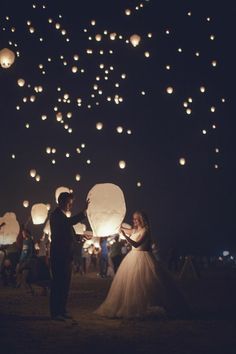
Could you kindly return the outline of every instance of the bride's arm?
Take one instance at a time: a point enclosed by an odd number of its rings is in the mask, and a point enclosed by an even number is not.
[[[145,232],[142,232],[138,240],[136,241],[132,240],[129,236],[127,236],[123,230],[123,228],[121,231],[123,235],[126,239],[132,246],[136,248],[140,246],[140,245],[146,241],[147,235],[146,230],[143,231]],[[131,231],[133,230],[128,230]]]
[[[129,228],[121,227],[121,230],[123,234],[125,233],[127,235],[131,236],[131,235],[134,231],[134,230]]]

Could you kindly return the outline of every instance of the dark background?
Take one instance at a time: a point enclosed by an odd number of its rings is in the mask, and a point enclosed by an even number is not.
[[[235,4],[224,2],[219,5],[211,1],[143,1],[144,8],[137,11],[133,8],[140,2],[132,1],[68,1],[45,2],[46,9],[42,9],[43,2],[35,2],[37,9],[32,9],[33,2],[9,1],[0,5],[0,48],[9,47],[8,40],[17,43],[20,55],[9,70],[0,69],[1,93],[0,100],[1,122],[0,215],[13,210],[21,223],[28,218],[30,210],[22,207],[23,200],[29,200],[31,205],[37,202],[50,203],[55,208],[54,195],[55,189],[62,185],[72,188],[76,196],[74,212],[84,206],[87,192],[96,183],[110,182],[119,185],[124,192],[127,206],[126,222],[130,222],[132,211],[139,209],[145,210],[150,217],[153,238],[157,239],[163,252],[172,246],[178,247],[182,253],[209,254],[220,254],[225,248],[236,253],[235,200],[235,129],[234,99],[235,71],[234,39]],[[134,33],[140,34],[143,40],[136,49],[122,40],[110,41],[108,36],[103,36],[102,42],[89,41],[88,37],[104,31],[121,33],[127,39]],[[97,74],[103,77],[99,63],[115,66],[107,81],[101,80],[98,84],[102,86],[103,94],[96,99],[90,98]],[[73,134],[68,134],[55,119],[54,105],[62,112],[73,112],[73,118],[67,122],[73,129]],[[34,85],[42,85],[44,90],[33,103],[23,103],[22,98],[33,94]],[[66,29],[71,40],[68,44],[53,25],[48,24],[49,17]],[[71,96],[71,104],[59,104],[56,99],[63,95],[55,90],[59,86]],[[118,92],[125,101],[119,105],[105,101],[107,96],[113,96]],[[185,114],[183,103],[190,96],[193,100],[191,117]],[[30,168],[35,168],[42,177],[38,184],[29,175]],[[115,128],[119,125],[132,130],[132,135],[117,134]],[[85,69],[85,73],[76,75],[71,72],[71,67],[75,64]],[[47,146],[56,147],[57,153],[53,157],[44,153]],[[24,78],[31,88],[17,86],[18,78]],[[26,23],[30,19],[36,31],[30,35]],[[84,142],[86,147],[79,156],[74,149]],[[118,160],[125,160],[128,166],[122,171],[118,166]],[[76,107],[76,97],[83,97],[83,107]],[[102,131],[96,131],[96,124],[99,120],[105,125]],[[43,77],[38,67],[40,63],[44,64],[46,73]],[[98,101],[100,105],[87,110],[87,104]],[[165,92],[168,86],[174,86],[174,92],[171,96]],[[68,63],[67,67],[63,66],[59,56],[63,54]],[[182,167],[178,162],[180,157],[186,158],[186,165]],[[73,56],[76,52],[81,56],[78,62],[73,62]],[[123,15],[126,8],[132,9],[132,16]],[[92,48],[95,52],[91,56],[86,54],[86,48]],[[81,174],[81,182],[75,182],[75,173]],[[37,235],[42,231],[41,227],[32,228]],[[200,86],[206,86],[206,94],[200,93]],[[120,75],[124,72],[128,75],[126,80],[121,80]],[[143,53],[148,49],[151,58],[145,58]],[[216,107],[216,113],[209,112],[211,105]],[[40,117],[46,113],[49,119],[42,121]],[[211,60],[217,60],[217,67],[212,67]],[[169,71],[164,68],[168,63],[173,68]],[[72,155],[68,160],[64,155],[67,151]],[[56,158],[56,165],[51,165],[51,158]],[[92,19],[96,19],[96,27],[90,24]],[[104,49],[105,55],[97,54],[100,49]],[[215,35],[215,41],[208,39],[211,34]],[[92,162],[90,166],[85,163],[88,157]],[[17,29],[13,34],[9,29],[13,26]],[[137,188],[137,180],[142,182],[141,188]],[[108,53],[109,49],[115,50],[113,56]],[[119,88],[113,87],[116,82],[121,83]],[[25,122],[30,123],[30,129],[25,128]],[[146,36],[150,31],[153,35],[151,39]],[[184,50],[181,54],[176,50],[180,47]],[[202,135],[202,129],[206,129],[208,134]],[[219,148],[221,153],[215,154],[215,148]],[[15,110],[18,103],[21,107],[20,111]],[[44,42],[39,42],[40,35],[44,38]],[[170,35],[166,35],[165,30],[170,29]],[[200,51],[200,57],[195,56],[196,51]],[[48,57],[52,57],[52,63],[47,62]],[[63,19],[57,19],[59,14],[63,15]],[[6,15],[10,16],[10,21],[5,20]],[[217,128],[212,130],[212,124],[216,124]],[[142,96],[140,91],[145,91],[146,95]],[[220,102],[223,96],[227,102]],[[187,15],[188,11],[192,11],[192,16]],[[10,157],[14,152],[16,159]]]

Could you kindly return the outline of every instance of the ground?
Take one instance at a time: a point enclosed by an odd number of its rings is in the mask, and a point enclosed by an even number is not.
[[[35,295],[28,294],[24,289],[18,289],[0,286],[0,343],[1,353],[8,354],[19,353],[35,354],[42,353],[47,354],[102,353],[121,354],[132,353],[189,354],[209,354],[213,353],[232,354],[236,352],[236,271],[229,270],[204,273],[200,279],[185,280],[182,285],[192,306],[192,312],[189,318],[160,318],[152,317],[142,320],[114,320],[99,318],[93,312],[105,297],[111,282],[111,279],[100,279],[94,272],[84,276],[74,274],[72,282],[69,301],[69,311],[79,321],[76,325],[70,320],[62,323],[50,320],[48,312],[48,296],[41,296],[39,287],[35,287]]]

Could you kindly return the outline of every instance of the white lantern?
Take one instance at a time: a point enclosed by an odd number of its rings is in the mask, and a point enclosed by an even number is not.
[[[0,232],[0,245],[4,245],[11,244],[16,241],[17,235],[19,234],[20,228],[18,221],[17,221],[15,213],[11,212],[6,212],[3,217],[0,217],[0,224],[5,223],[5,225],[1,227]]]
[[[38,225],[43,224],[45,221],[48,215],[48,212],[47,205],[46,205],[42,203],[37,203],[39,204],[34,204],[31,209],[31,215],[33,223],[33,224]]]
[[[25,80],[23,79],[18,79],[17,84],[18,82],[18,86],[23,87],[25,84]]]
[[[15,59],[15,53],[9,49],[7,48],[5,48],[0,51],[0,64],[2,68],[8,68],[14,63]]]
[[[182,166],[184,166],[186,163],[186,159],[184,158],[180,158],[179,160],[179,164]]]
[[[98,122],[96,125],[96,129],[98,130],[102,130],[103,126],[103,123],[102,122]]]
[[[172,94],[174,90],[173,91],[173,87],[169,86],[169,88],[168,86],[166,90],[168,94]]]
[[[66,187],[62,186],[60,187],[59,187],[56,189],[55,194],[56,203],[58,203],[58,199],[60,194],[65,192],[70,193],[70,189]]]
[[[87,211],[88,220],[93,231],[93,235],[98,237],[102,237],[112,235],[118,232],[121,224],[124,218],[126,212],[126,208],[124,196],[122,190],[116,185],[109,183],[95,185],[89,192],[87,197],[90,201]]]
[[[97,34],[95,37],[96,41],[98,41],[98,42],[102,40],[102,35],[101,34]]]
[[[23,205],[26,209],[29,205],[29,201],[28,200],[25,200],[23,201]]]
[[[85,225],[81,223],[77,223],[77,224],[73,226],[74,230],[76,234],[83,235],[86,230],[86,225]]]
[[[30,175],[33,179],[35,177],[37,172],[36,171],[35,169],[31,169],[30,171]]]
[[[125,169],[126,165],[126,162],[124,160],[120,160],[122,161],[119,161],[119,165],[120,169]]]
[[[131,43],[134,47],[138,46],[141,40],[141,37],[139,35],[135,34],[134,34],[130,37],[130,41]]]

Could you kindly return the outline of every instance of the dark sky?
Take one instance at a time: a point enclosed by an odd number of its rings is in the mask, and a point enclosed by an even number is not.
[[[235,119],[233,98],[235,70],[233,23],[236,13],[235,8],[225,2],[223,7],[211,1],[143,1],[144,7],[136,10],[139,1],[60,1],[47,2],[11,1],[0,5],[0,49],[7,47],[21,53],[10,69],[0,69],[1,91],[0,101],[1,113],[1,123],[0,216],[7,211],[15,211],[20,222],[27,220],[30,210],[22,207],[23,200],[29,200],[31,206],[37,202],[51,203],[55,208],[54,195],[55,189],[62,185],[73,189],[76,195],[75,210],[82,207],[89,189],[97,183],[110,182],[119,185],[124,192],[127,206],[126,222],[130,222],[132,210],[140,209],[145,210],[150,218],[153,236],[164,250],[175,244],[184,252],[207,253],[217,254],[224,249],[236,250],[235,203]],[[56,121],[54,109],[55,105],[63,115],[64,122],[74,129],[71,135]],[[140,45],[136,48],[124,42],[135,32],[141,36]],[[121,95],[124,101],[118,105],[107,101],[107,96]],[[41,176],[39,184],[29,176],[29,172],[34,167]],[[193,102],[188,104],[193,114],[187,115],[182,103],[191,97]],[[71,100],[70,104],[56,101],[68,92]],[[98,33],[103,34],[104,30],[109,31],[99,43],[93,37]],[[58,22],[68,35],[62,36],[54,25]],[[45,154],[48,146],[58,150],[54,156]],[[22,99],[36,94],[36,101],[23,103]],[[115,32],[124,39],[109,40],[109,34]],[[73,74],[70,69],[74,65],[86,72]],[[118,160],[126,160],[127,167],[123,170],[119,169]],[[92,89],[95,83],[103,90],[102,96]],[[39,84],[44,88],[42,93],[35,93],[33,88]],[[16,83],[20,77],[27,82],[21,89]],[[87,144],[80,154],[76,154],[76,148],[83,143]],[[122,135],[115,132],[118,125],[125,127]],[[180,166],[178,160],[183,156],[186,160],[186,166]],[[101,131],[96,130],[96,122],[104,123]],[[172,95],[166,93],[168,85],[175,89]],[[29,33],[29,19],[35,29],[34,33]],[[76,173],[81,174],[81,182],[74,181]],[[81,107],[77,107],[77,97],[83,98]],[[73,54],[80,54],[79,62],[73,60]],[[131,16],[125,16],[125,9],[132,9]],[[39,63],[44,65],[45,76],[38,67]],[[66,112],[72,112],[72,119],[66,118]],[[93,49],[93,55],[86,54],[86,49]],[[200,86],[207,88],[205,93],[200,93]],[[69,65],[64,67],[61,54]],[[41,121],[42,114],[47,114],[47,120]],[[149,59],[144,56],[145,50],[150,52]],[[215,68],[211,64],[214,59],[218,62]],[[121,79],[121,73],[126,73],[126,80]],[[96,26],[91,26],[91,20],[96,20]],[[11,46],[8,41],[16,43],[18,47]],[[105,69],[100,69],[98,64],[105,64]],[[216,39],[210,41],[210,35],[214,35]],[[214,113],[210,111],[211,106],[216,108]],[[126,133],[127,129],[131,129],[131,136]],[[53,24],[48,23],[49,18],[53,18]],[[30,129],[25,128],[26,123],[30,123]],[[91,160],[91,166],[86,163],[87,159]],[[57,164],[50,163],[54,157]],[[143,184],[137,188],[138,180]],[[10,32],[12,27],[16,28],[15,32]],[[171,69],[167,70],[165,65],[170,65]],[[61,87],[62,91],[58,92],[56,87]],[[64,156],[70,152],[70,159]],[[148,33],[152,33],[152,38],[148,38]],[[107,67],[110,73],[104,74]]]

